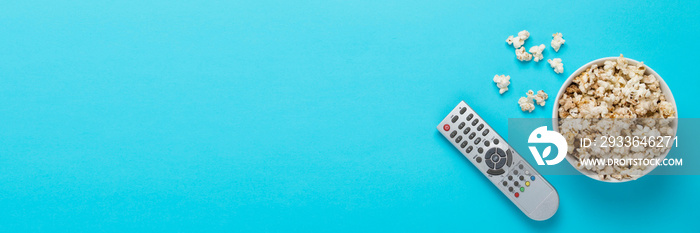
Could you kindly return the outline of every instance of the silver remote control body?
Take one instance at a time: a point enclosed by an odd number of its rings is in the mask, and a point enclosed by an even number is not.
[[[526,215],[533,220],[547,220],[555,214],[559,205],[559,197],[557,191],[525,160],[470,107],[462,100],[437,127],[438,131],[449,141],[478,169],[508,198]]]

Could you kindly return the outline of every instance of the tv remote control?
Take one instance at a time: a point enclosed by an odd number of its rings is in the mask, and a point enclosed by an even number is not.
[[[556,213],[559,205],[559,197],[557,191],[526,161],[469,106],[462,100],[437,127],[441,134],[449,141],[507,197],[526,215],[531,219],[540,221],[548,219]]]

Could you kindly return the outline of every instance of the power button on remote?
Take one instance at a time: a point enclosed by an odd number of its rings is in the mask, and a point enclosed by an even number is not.
[[[449,131],[450,130],[450,126],[447,124],[446,123],[443,127],[443,128],[445,131]]]

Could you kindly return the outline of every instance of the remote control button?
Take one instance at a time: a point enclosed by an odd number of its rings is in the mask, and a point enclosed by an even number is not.
[[[489,129],[486,129],[482,132],[482,136],[484,136],[488,135],[489,131],[490,133]],[[496,141],[497,141],[497,139],[493,140]]]
[[[507,181],[504,181],[502,182],[503,186],[507,186],[508,185]]]
[[[514,184],[514,186],[519,186],[519,182],[517,181],[515,181]]]
[[[478,131],[481,131],[484,127],[483,123],[482,125],[481,123],[477,128]]]
[[[513,173],[514,175],[518,175],[518,171],[516,170],[514,170]]]
[[[467,110],[466,107],[460,109],[460,114],[464,114],[466,111]]]
[[[509,189],[509,192],[513,192],[514,188],[513,190],[513,187],[509,187],[508,191]]]
[[[500,175],[506,172],[502,169],[491,169],[487,171],[488,174],[495,175]]]
[[[472,139],[473,139],[476,135],[473,131],[469,136],[470,141]]]
[[[473,147],[471,146],[469,146],[466,150],[467,153],[470,153],[472,151]],[[477,160],[479,162],[480,162],[478,158]]]
[[[490,147],[490,142],[487,140],[485,140],[484,143],[484,145],[488,147],[489,145]]]
[[[479,163],[483,160],[482,159],[481,157],[477,157],[476,160],[477,163]]]
[[[530,175],[529,171],[526,170],[525,173],[525,175]]]
[[[465,140],[463,143],[462,141],[461,148],[465,148],[468,143],[469,142]]]
[[[494,155],[491,156],[491,160],[495,163],[497,163],[500,159],[500,157],[494,154]]]
[[[494,168],[495,164],[494,162],[493,164],[493,161],[487,157],[486,157],[484,161],[485,161],[486,165],[490,168]]]
[[[519,169],[523,169],[524,166],[521,164],[517,167],[519,167]]]
[[[457,135],[457,131],[455,131],[457,130],[453,131],[450,135],[451,138],[453,138]]]
[[[483,148],[479,147],[477,151],[479,152],[477,153],[483,153]]]
[[[463,133],[466,135],[470,132],[470,128],[468,127],[464,129]]]
[[[496,154],[496,148],[490,148],[490,149],[486,151],[487,155]]]
[[[524,187],[520,187],[520,191],[523,192],[524,192],[525,188],[524,190]]]
[[[520,176],[519,178],[522,182],[524,180],[524,176]]]
[[[494,155],[493,157],[499,158],[499,160],[495,166],[496,169],[501,168],[505,165],[506,161],[506,160],[501,158],[498,156]]]
[[[512,176],[508,176],[508,180],[512,180],[514,178]]]
[[[473,113],[470,113],[467,117],[466,119],[468,120],[466,121],[470,121],[473,117],[474,116]]]
[[[476,126],[479,122],[478,118],[477,120],[476,118],[473,122],[472,120],[472,126]]]
[[[445,124],[443,127],[443,128],[445,131],[449,131],[450,129],[450,128],[449,124]]]
[[[499,144],[500,140],[499,142],[499,139],[494,139],[493,141],[495,145]],[[484,131],[484,132],[488,132],[488,129]]]
[[[507,159],[506,166],[510,167],[512,162],[512,154],[510,149],[509,148],[506,152],[507,156]]]
[[[516,192],[514,195],[517,199],[519,197],[519,193]]]
[[[461,142],[462,138],[462,136],[458,136],[455,140],[456,144],[457,143]]]
[[[465,128],[463,127],[467,124],[463,122],[461,122],[458,127],[458,129],[460,129]]]
[[[525,184],[528,188],[530,186],[530,182],[528,181],[527,180]]]
[[[507,157],[505,152],[501,149],[500,148],[496,148],[496,152],[501,158],[506,159],[506,157]]]
[[[476,138],[474,141],[474,143],[478,145],[480,143],[481,139],[482,138]]]
[[[451,123],[455,123],[458,119],[459,117],[458,116],[454,116],[451,121],[453,122]]]
[[[499,169],[506,165],[507,161],[505,154],[502,149],[493,147],[495,148],[490,148],[486,153],[486,157],[487,159],[491,159],[495,164],[493,168],[495,169]]]
[[[535,176],[532,176],[530,177],[533,182],[535,180]]]

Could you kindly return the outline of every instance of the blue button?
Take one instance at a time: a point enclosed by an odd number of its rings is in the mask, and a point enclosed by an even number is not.
[[[535,178],[536,177],[532,176],[530,177],[533,182],[535,179]]]

